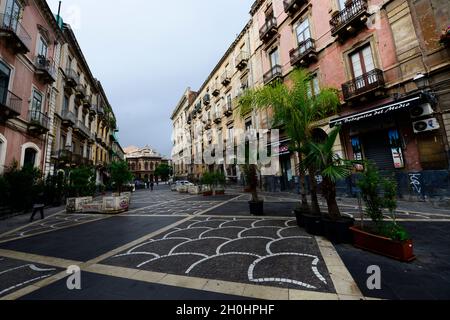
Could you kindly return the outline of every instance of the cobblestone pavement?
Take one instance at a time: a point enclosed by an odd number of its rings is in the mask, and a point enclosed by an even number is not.
[[[374,296],[364,288],[364,274],[359,267],[367,264],[365,253],[350,246],[338,247],[345,260],[345,265],[334,246],[323,238],[310,236],[296,226],[293,210],[298,204],[298,196],[286,194],[261,194],[265,201],[265,217],[249,216],[248,203],[249,195],[233,190],[222,196],[213,197],[195,196],[170,191],[167,186],[158,186],[153,193],[144,189],[133,194],[131,211],[116,216],[90,215],[69,215],[60,213],[0,236],[0,293],[0,299],[127,299],[157,299],[161,297],[168,299],[234,299],[238,298],[285,299],[364,299],[363,292],[369,296]],[[400,207],[399,219],[420,225],[434,221],[450,221],[445,211],[407,211]],[[65,287],[66,268],[73,265],[80,266],[87,287],[80,292],[70,292]],[[358,216],[359,209],[350,201],[340,201],[343,213]],[[422,236],[417,245],[422,252],[434,253],[432,238],[425,248]],[[432,273],[445,265],[441,259],[434,257]],[[395,285],[397,268],[392,267],[388,279]],[[436,230],[444,240],[448,238],[444,227]],[[440,285],[432,280],[427,285],[431,288]],[[402,298],[402,293],[385,297]]]

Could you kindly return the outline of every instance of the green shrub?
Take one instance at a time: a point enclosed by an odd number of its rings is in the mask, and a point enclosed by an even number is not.
[[[92,168],[86,167],[81,167],[79,168],[71,169],[69,177],[69,182],[66,188],[66,195],[69,197],[79,197],[94,196],[95,186],[95,172]]]
[[[121,161],[117,162],[112,162],[109,168],[111,175],[111,181],[112,185],[117,192],[122,192],[122,189],[125,184],[130,182],[133,178],[133,176],[130,170],[126,161]]]

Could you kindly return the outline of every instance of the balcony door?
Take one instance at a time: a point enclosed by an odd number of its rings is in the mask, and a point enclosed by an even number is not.
[[[4,26],[15,31],[16,33],[17,29],[18,22],[20,15],[21,7],[18,1],[16,0],[7,0],[3,22]]]
[[[8,92],[10,77],[11,73],[11,69],[2,62],[0,60],[0,102],[2,105],[6,105]]]
[[[279,53],[277,48],[270,53],[270,59],[271,67],[272,69],[280,64],[279,61]]]
[[[306,51],[307,47],[307,45],[300,45],[303,43],[310,38],[311,38],[310,27],[309,21],[310,20],[306,19],[304,21],[298,24],[295,30],[300,53],[302,53]]]
[[[368,75],[369,72],[374,70],[375,68],[374,62],[370,45],[359,50],[351,55],[350,58],[353,76],[355,83],[355,89],[358,90],[363,88],[377,81],[376,77]]]

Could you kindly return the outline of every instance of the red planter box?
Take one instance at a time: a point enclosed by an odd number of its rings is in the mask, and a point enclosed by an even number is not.
[[[413,252],[413,244],[412,240],[402,241],[404,242],[397,241],[387,238],[369,233],[361,230],[356,227],[351,227],[350,229],[354,236],[354,246],[358,248],[373,252],[382,255],[404,262],[410,262],[416,259]]]
[[[207,191],[203,192],[203,195],[206,196],[212,196],[213,194],[213,192],[211,191]]]

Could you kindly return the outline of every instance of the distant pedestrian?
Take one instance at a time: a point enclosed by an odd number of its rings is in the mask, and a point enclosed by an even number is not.
[[[154,184],[152,181],[150,184],[151,191],[155,190],[154,189]]]
[[[34,201],[33,205],[33,209],[32,214],[30,220],[30,222],[33,222],[35,216],[39,211],[41,218],[41,220],[44,220],[45,217],[44,212],[45,207],[44,194],[42,193],[40,193],[36,198]]]

